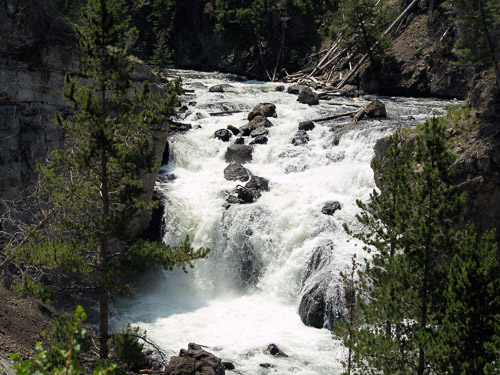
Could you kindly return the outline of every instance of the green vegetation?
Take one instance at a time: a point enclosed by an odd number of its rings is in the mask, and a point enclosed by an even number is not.
[[[202,248],[194,250],[187,239],[178,247],[169,247],[161,243],[140,240],[134,237],[134,224],[140,214],[152,206],[144,201],[144,175],[157,172],[154,146],[155,132],[162,131],[160,124],[172,115],[181,84],[178,80],[165,86],[166,96],[162,98],[152,92],[147,81],[139,88],[130,81],[133,66],[128,57],[137,31],[131,29],[118,0],[90,0],[87,7],[82,10],[82,22],[77,28],[85,68],[84,73],[90,80],[77,80],[67,73],[63,91],[64,98],[71,104],[74,114],[65,118],[59,112],[54,120],[66,133],[65,147],[55,151],[46,165],[40,167],[40,187],[52,212],[57,212],[45,235],[33,235],[32,240],[19,250],[19,261],[71,273],[77,272],[86,278],[88,283],[99,292],[99,310],[100,357],[104,359],[108,358],[108,303],[111,295],[128,291],[128,286],[122,279],[130,273],[141,273],[158,266],[168,269],[178,266],[184,269],[194,260],[204,257],[209,251]]]
[[[452,8],[456,13],[457,17],[462,29],[462,33],[461,37],[457,39],[456,44],[462,53],[464,63],[474,66],[481,64],[485,65],[494,70],[496,80],[497,88],[500,88],[500,70],[498,56],[500,49],[500,43],[498,39],[498,34],[500,31],[500,3],[496,0],[448,0],[448,6]]]
[[[366,230],[355,233],[346,227],[347,231],[366,245],[366,249],[372,253],[372,260],[366,264],[362,280],[356,288],[358,313],[353,321],[341,325],[337,333],[352,354],[352,366],[348,368],[348,373],[376,374],[424,374],[430,372],[437,374],[438,367],[453,374],[478,373],[498,365],[494,360],[498,350],[498,337],[500,325],[499,299],[492,290],[499,282],[497,270],[499,266],[493,234],[487,233],[481,240],[477,240],[471,228],[457,232],[463,200],[451,185],[450,168],[455,158],[448,152],[444,125],[436,119],[426,122],[412,147],[405,144],[406,140],[398,132],[391,137],[391,144],[385,154],[383,163],[376,166],[380,179],[381,192],[373,191],[368,203],[357,202],[362,211],[357,218]],[[483,258],[486,262],[481,266],[477,260]],[[473,345],[477,347],[473,352],[469,347]],[[477,320],[472,319],[475,312]]]
[[[160,71],[165,70],[169,68],[173,68],[173,64],[172,55],[167,45],[164,37],[163,36],[159,38],[158,42],[155,46],[152,58],[150,59],[149,64],[154,68]]]
[[[75,310],[74,317],[65,320],[64,328],[65,342],[61,345],[55,345],[51,346],[50,350],[45,350],[40,342],[36,344],[36,353],[33,359],[24,361],[21,358],[19,354],[12,354],[10,355],[14,363],[14,368],[17,375],[75,375],[84,373],[78,356],[84,351],[88,340],[88,336],[83,324],[86,319],[86,315],[82,307],[80,306]],[[94,375],[105,375],[112,372],[116,367],[113,363],[106,366],[98,366],[93,372]]]
[[[386,1],[368,0],[346,0],[341,2],[339,12],[343,17],[337,21],[343,25],[344,37],[346,47],[351,47],[354,42],[354,48],[361,54],[368,54],[371,65],[375,70],[379,70],[380,66],[380,57],[384,55],[390,45],[390,39],[382,34],[392,20],[393,21],[395,15],[389,6]]]

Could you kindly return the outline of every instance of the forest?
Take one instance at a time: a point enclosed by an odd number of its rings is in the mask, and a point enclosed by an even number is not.
[[[280,372],[358,374],[500,374],[500,253],[499,249],[500,91],[500,2],[493,0],[57,0],[7,0],[1,8],[0,89],[1,182],[0,257],[1,308],[0,314],[1,374],[207,374]],[[244,297],[267,296],[268,283],[291,286],[286,305],[312,330],[327,331],[329,345],[338,345],[335,368],[313,367],[286,342],[286,352],[271,343],[263,352],[277,362],[261,363],[257,369],[247,369],[245,359],[263,354],[261,348],[223,360],[226,348],[186,342],[178,357],[167,351],[135,319],[116,329],[115,321],[127,297],[144,293],[144,280],[156,280],[162,269],[170,282],[200,275],[203,284]],[[309,201],[301,190],[296,202],[277,207],[285,217],[261,219],[259,215],[283,198],[273,191],[288,188],[281,181],[304,188],[302,179],[317,179],[316,185],[332,186],[321,176],[333,173],[329,168],[367,150],[369,162],[353,176],[340,164],[340,179],[363,180],[367,168],[372,172],[365,182],[332,195],[341,199],[326,225],[318,215],[299,217]],[[225,180],[241,181],[232,192],[219,181],[196,191],[198,179],[217,171],[219,161],[231,163],[224,171]],[[29,341],[13,334],[15,308],[25,306],[18,324],[39,329]],[[189,219],[183,208],[205,199],[212,188],[217,206],[197,207]],[[192,171],[188,186],[199,197],[179,199],[178,190]],[[390,115],[371,115],[368,108],[380,99],[386,104]],[[233,145],[250,154],[247,161],[227,156]],[[300,120],[298,132],[285,135],[288,124]],[[361,152],[349,150],[361,139],[369,138]],[[224,155],[216,147],[237,136]],[[337,236],[321,249],[321,237],[327,233]],[[329,268],[342,245],[344,260]],[[204,232],[203,219],[221,214]],[[303,317],[318,309],[319,323]],[[181,290],[189,301],[189,291],[210,294],[201,288]],[[324,162],[318,175],[302,175]],[[226,177],[230,166],[245,176]],[[277,105],[259,102],[258,95],[275,100]],[[326,280],[309,287],[315,273]],[[404,110],[420,106],[429,106],[416,114]],[[293,93],[301,104],[281,99]],[[304,165],[284,165],[287,156]],[[31,324],[24,316],[41,310]],[[283,364],[289,356],[303,367]],[[285,147],[276,139],[294,136]],[[193,134],[203,134],[204,151]],[[214,157],[206,171],[202,158]],[[302,265],[285,268],[300,257]],[[319,292],[321,283],[335,286]],[[293,252],[307,247],[308,255]],[[312,159],[324,153],[329,160]],[[246,119],[240,115],[253,107]]]

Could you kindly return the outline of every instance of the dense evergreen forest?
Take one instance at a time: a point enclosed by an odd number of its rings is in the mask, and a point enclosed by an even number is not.
[[[44,55],[51,47],[62,46],[72,56],[60,91],[65,104],[56,110],[51,123],[64,133],[62,144],[47,151],[37,167],[35,187],[23,204],[15,206],[2,197],[0,268],[3,284],[20,295],[53,303],[70,290],[94,299],[99,308],[97,332],[84,326],[86,314],[79,306],[73,315],[61,315],[53,320],[31,358],[12,354],[17,374],[131,373],[152,365],[144,353],[145,343],[157,347],[140,330],[126,326],[122,332],[109,333],[109,305],[113,298],[129,293],[136,277],[158,267],[187,269],[211,252],[205,248],[194,249],[188,237],[176,246],[167,246],[142,234],[138,223],[144,213],[158,207],[148,195],[145,180],[154,179],[160,163],[157,145],[166,139],[166,130],[180,107],[181,81],[171,76],[171,68],[217,70],[257,79],[306,85],[329,92],[349,89],[377,94],[456,97],[467,101],[443,118],[434,118],[413,129],[399,131],[389,138],[373,164],[378,187],[367,202],[357,201],[360,211],[355,228],[344,224],[344,231],[364,244],[369,260],[352,259],[352,267],[342,273],[342,300],[348,314],[333,326],[333,338],[342,342],[348,352],[344,365],[345,374],[500,374],[500,263],[496,222],[464,217],[478,201],[460,183],[478,171],[460,171],[455,151],[468,147],[469,134],[488,134],[480,139],[498,151],[500,68],[500,2],[493,0],[403,1],[381,0],[29,0],[8,2],[1,11],[28,36],[6,40],[0,54],[5,67],[17,60],[30,69],[45,64]],[[492,167],[486,171],[497,179],[498,169]],[[136,78],[142,66],[148,79]]]

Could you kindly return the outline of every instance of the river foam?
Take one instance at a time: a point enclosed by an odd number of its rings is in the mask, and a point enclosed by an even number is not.
[[[309,132],[310,141],[307,145],[293,146],[291,141],[299,122],[352,110],[353,101],[345,98],[335,99],[345,105],[332,105],[322,102],[318,107],[297,103],[295,95],[275,91],[277,84],[257,82],[233,82],[224,74],[181,71],[185,87],[194,90],[194,95],[182,98],[184,103],[193,102],[183,121],[192,124],[196,129],[174,136],[170,143],[171,164],[162,167],[161,174],[174,174],[175,180],[158,185],[167,195],[166,230],[165,243],[175,245],[188,233],[195,247],[202,246],[212,248],[209,258],[199,261],[187,275],[178,270],[150,275],[143,281],[137,293],[117,303],[116,324],[131,322],[143,329],[172,356],[191,341],[201,344],[225,361],[232,361],[241,374],[341,374],[344,351],[327,329],[317,329],[304,326],[297,313],[299,300],[308,284],[326,278],[327,295],[331,295],[338,284],[339,273],[347,267],[353,254],[361,258],[366,256],[360,245],[348,238],[342,227],[343,222],[355,226],[356,199],[367,200],[371,191],[375,188],[370,162],[376,140],[393,132],[397,126],[413,126],[433,115],[442,115],[452,103],[438,100],[407,98],[380,98],[386,104],[389,120],[365,120],[354,126],[350,117],[324,123],[318,122],[313,130]],[[233,190],[238,182],[224,180],[223,170],[227,165],[223,157],[228,144],[213,137],[214,132],[229,125],[239,127],[245,124],[247,114],[257,103],[270,102],[276,105],[278,117],[269,119],[275,125],[269,129],[268,144],[255,146],[252,162],[244,165],[255,175],[267,178],[270,182],[270,192],[264,192],[254,204],[234,205],[227,211],[223,208],[225,192]],[[326,262],[321,272],[304,282],[304,269],[314,250],[326,243]],[[343,208],[332,216],[323,215],[320,208],[328,200],[338,200]],[[278,345],[290,358],[275,358],[265,353],[266,346],[272,343]],[[232,85],[223,93],[208,93],[208,87],[224,83]],[[220,117],[209,114],[228,110],[242,112]],[[344,126],[338,146],[333,145],[337,131]],[[275,367],[265,369],[261,365],[268,362]]]

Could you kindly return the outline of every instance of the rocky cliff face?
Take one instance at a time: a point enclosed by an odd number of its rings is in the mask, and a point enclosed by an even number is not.
[[[62,146],[64,137],[62,130],[53,123],[52,119],[56,111],[64,111],[64,104],[62,96],[62,87],[66,71],[78,75],[81,69],[77,50],[71,42],[69,45],[42,43],[28,30],[16,21],[19,17],[18,10],[22,9],[20,1],[9,0],[5,5],[0,5],[0,136],[2,140],[0,144],[0,196],[2,200],[25,200],[36,182],[35,168],[37,163],[41,162],[55,149]],[[144,64],[137,64],[132,79],[138,82],[145,80],[155,81],[154,76]],[[157,146],[157,160],[160,161],[166,144],[166,134],[158,134]],[[145,187],[147,191],[147,200],[151,199],[156,174],[145,176]],[[136,231],[146,227],[151,217],[145,212],[136,224]],[[26,218],[31,217],[28,210]]]

